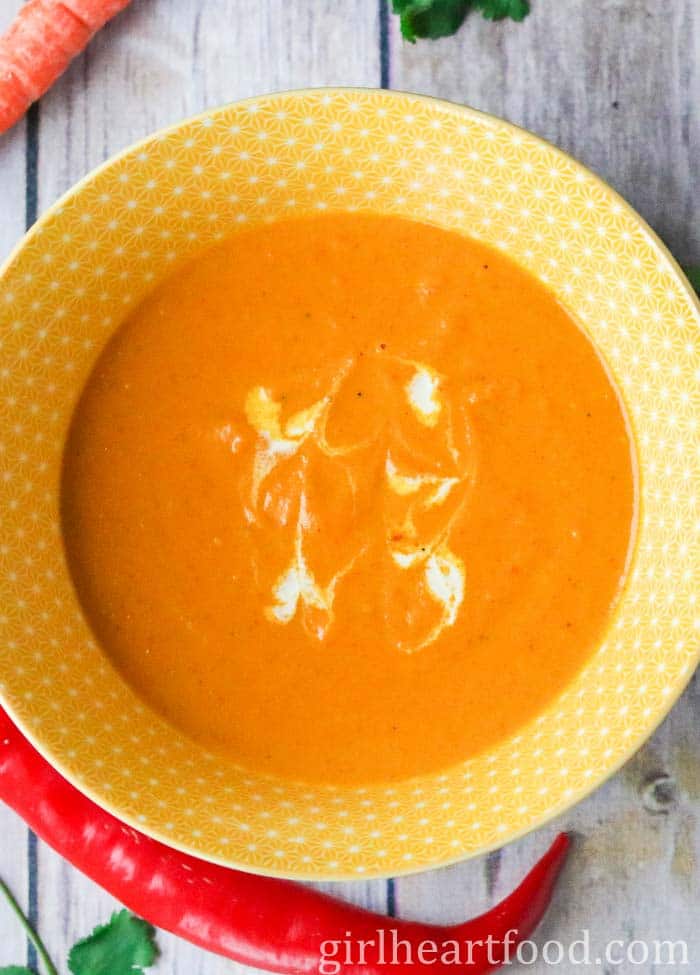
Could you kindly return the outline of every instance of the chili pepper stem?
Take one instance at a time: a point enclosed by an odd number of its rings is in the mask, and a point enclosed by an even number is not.
[[[59,974],[50,957],[46,948],[41,939],[22,910],[19,904],[5,882],[0,877],[0,891],[4,896],[8,904],[23,928],[28,938],[34,946],[42,962],[46,975],[59,975]]]

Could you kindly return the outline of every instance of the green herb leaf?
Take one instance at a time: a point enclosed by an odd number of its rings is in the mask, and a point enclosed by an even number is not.
[[[393,0],[393,12],[400,14],[401,31],[404,38],[412,42],[419,38],[429,38],[434,39],[454,34],[462,24],[471,6],[472,0]]]
[[[509,18],[515,21],[522,21],[530,13],[530,7],[529,0],[473,0],[475,7],[480,10],[485,19],[494,20]]]
[[[0,975],[36,975],[36,972],[23,966],[8,966],[0,968]]]
[[[157,950],[154,939],[155,931],[151,925],[127,911],[123,910],[114,914],[108,923],[98,927],[86,938],[75,944],[69,955],[68,966],[73,975],[143,975],[143,969],[152,965],[157,957]]]
[[[687,277],[691,284],[700,296],[700,267],[687,267],[684,269]]]
[[[392,0],[393,11],[400,16],[401,31],[404,38],[412,42],[419,38],[429,38],[433,39],[454,34],[460,27],[469,11],[474,8],[480,10],[484,17],[490,20],[499,20],[508,17],[516,21],[522,21],[530,11],[530,0]]]

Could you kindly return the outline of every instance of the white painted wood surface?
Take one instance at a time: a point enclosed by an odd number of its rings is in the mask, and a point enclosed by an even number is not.
[[[393,20],[382,45],[383,0],[134,0],[132,7],[105,30],[25,122],[0,140],[0,257],[4,257],[30,220],[93,166],[150,131],[208,106],[265,91],[326,84],[389,85],[450,98],[511,118],[568,149],[612,183],[637,206],[683,262],[700,261],[700,2],[685,0],[533,0],[533,14],[525,24],[487,24],[473,16],[455,39],[404,45]],[[700,931],[696,920],[700,901],[700,731],[700,685],[694,683],[654,738],[617,776],[560,821],[486,858],[398,881],[329,885],[337,894],[383,911],[392,906],[402,916],[449,922],[479,911],[509,890],[560,825],[577,831],[578,839],[566,880],[539,937],[573,941],[588,927],[594,952],[612,939],[685,939],[690,955],[689,973],[700,971]],[[46,941],[61,963],[74,940],[105,919],[116,903],[39,843],[34,863],[28,832],[14,815],[0,809],[0,872],[24,903],[31,901]],[[156,971],[173,975],[231,975],[248,971],[161,934],[162,957]],[[15,923],[0,904],[0,965],[24,962],[28,948]],[[651,961],[643,965],[596,966],[604,975],[660,975]],[[0,0],[0,30],[19,6],[21,0]],[[541,975],[551,969],[541,963],[523,970]]]
[[[24,231],[25,223],[25,125],[23,121],[7,139],[0,139],[0,259],[4,258]],[[0,809],[0,875],[25,905],[28,899],[27,831],[17,818]],[[4,964],[23,960],[26,955],[26,943],[22,933],[0,905],[0,967]],[[19,5],[20,0],[0,0],[0,31],[4,29],[7,22]]]

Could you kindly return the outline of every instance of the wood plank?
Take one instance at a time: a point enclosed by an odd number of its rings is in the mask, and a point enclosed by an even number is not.
[[[20,819],[3,806],[0,810],[0,876],[13,893],[24,910],[28,907],[27,839],[28,831]],[[20,926],[3,901],[0,905],[0,969],[6,965],[25,964],[27,959],[27,943]]]
[[[21,121],[18,125],[0,137],[0,166],[2,194],[0,198],[0,262],[4,260],[23,234],[25,227],[26,121]],[[22,0],[4,0],[0,7],[0,33],[7,27],[12,17],[21,5]]]
[[[700,222],[695,192],[700,174],[700,57],[700,21],[695,3],[680,1],[672,6],[615,0],[593,5],[578,0],[556,5],[534,0],[532,17],[524,24],[488,24],[474,17],[456,38],[412,47],[400,41],[396,23],[392,23],[390,76],[393,86],[447,97],[508,118],[563,146],[614,184],[649,220],[683,261],[700,261]],[[688,692],[650,744],[614,779],[557,823],[487,858],[396,883],[397,910],[403,915],[455,921],[464,916],[465,894],[469,900],[468,913],[480,910],[507,892],[535,860],[558,824],[581,833],[562,892],[539,937],[577,938],[581,923],[588,923],[593,941],[601,944],[613,937],[686,938],[694,958],[700,951],[689,909],[698,897],[699,735],[693,718],[698,689]],[[548,970],[542,965],[527,969],[538,973]],[[635,971],[652,972],[652,968],[635,966]]]
[[[379,83],[378,7],[363,0],[351,0],[340,8],[331,0],[312,4],[282,0],[184,0],[176,5],[166,0],[138,1],[99,36],[42,103],[40,111],[39,202],[42,210],[89,170],[119,149],[154,130],[207,107],[265,91],[337,82],[362,85]],[[43,846],[40,850],[40,912],[58,958],[63,957],[74,939],[106,919],[116,903]],[[176,975],[214,975],[248,970],[205,953],[163,933],[158,936],[163,955],[157,970]],[[385,906],[385,883],[359,883],[341,891],[350,899],[382,910]]]
[[[657,939],[685,940],[690,960],[700,959],[700,935],[696,921],[696,907],[700,893],[700,877],[697,867],[700,850],[700,759],[698,755],[697,709],[700,702],[700,685],[696,679],[660,730],[614,779],[556,824],[574,830],[578,839],[562,892],[540,935],[541,942],[553,936],[566,942],[581,937],[581,926],[589,926],[595,952],[612,939],[653,941]],[[504,851],[495,896],[506,893],[542,849],[545,836],[533,835]],[[629,965],[621,971],[655,971],[651,962],[646,967]],[[547,967],[532,969],[544,973]]]
[[[396,23],[392,23],[390,78],[393,86],[459,100],[526,126],[568,150],[615,185],[657,229],[682,261],[700,261],[700,216],[695,194],[700,174],[700,19],[691,0],[668,5],[620,0],[591,5],[578,0],[556,5],[534,0],[532,17],[524,24],[488,24],[474,17],[457,37],[413,47],[400,41]],[[565,941],[580,937],[580,926],[587,923],[595,946],[614,938],[686,938],[692,958],[700,955],[691,909],[698,896],[699,736],[693,718],[697,688],[688,692],[650,744],[616,777],[560,821],[483,860],[396,882],[398,914],[452,922],[482,909],[510,890],[542,851],[557,826],[575,829],[580,835],[562,891],[540,934],[540,942],[555,936]],[[550,969],[542,963],[527,970],[540,974]],[[633,966],[637,972],[653,972],[650,966]]]
[[[392,85],[465,101],[523,124],[568,149],[613,183],[663,234],[681,259],[700,263],[700,223],[693,193],[700,174],[700,21],[695,0],[660,5],[653,0],[569,0],[565,5],[533,0],[533,14],[528,23],[493,25],[474,17],[458,37],[433,44],[403,45],[392,22],[390,78]],[[321,83],[377,84],[380,76],[376,3],[365,0],[344,3],[260,0],[135,0],[133,7],[106,30],[41,105],[39,202],[43,209],[89,169],[117,149],[160,126],[210,105],[263,91]],[[687,938],[693,960],[700,956],[692,912],[699,895],[700,768],[696,720],[700,694],[696,683],[651,742],[618,776],[561,820],[581,834],[567,880],[540,938],[574,939],[587,923],[595,946],[612,937]],[[439,921],[457,920],[486,906],[508,890],[540,853],[557,823],[490,857],[396,882],[397,913]],[[40,924],[59,962],[74,939],[107,917],[115,902],[42,847],[40,853]],[[0,253],[6,253],[22,229],[15,225],[16,187],[24,185],[24,125],[0,140],[0,171],[3,177]],[[162,935],[163,956],[158,970],[176,975],[213,975],[245,970]],[[26,829],[4,810],[0,814],[0,870],[26,900]],[[12,921],[0,912],[0,964],[22,961],[25,946]],[[382,910],[386,905],[384,884],[330,885],[334,892]],[[616,969],[651,975],[650,965]],[[534,965],[526,970],[541,975],[550,969]],[[5,0],[0,11],[0,30],[9,6]]]
[[[469,20],[458,37],[412,47],[399,40],[397,22],[391,23],[391,85],[446,97],[507,118],[537,132],[571,152],[613,184],[645,215],[682,261],[700,262],[700,211],[695,194],[700,174],[700,19],[694,0],[682,0],[672,5],[614,0],[592,5],[580,0],[556,5],[534,0],[532,16],[523,25],[484,23],[478,16]],[[400,880],[395,887],[398,914],[453,922],[488,905],[511,889],[544,848],[557,826],[574,829],[580,836],[559,898],[540,934],[539,941],[555,936],[565,941],[580,937],[580,927],[587,923],[595,946],[614,938],[686,938],[692,959],[700,957],[700,945],[691,910],[698,897],[698,814],[700,810],[700,762],[697,757],[697,688],[694,684],[656,736],[622,772],[556,824],[527,837],[496,854],[443,871]],[[650,973],[652,964],[618,969]],[[538,974],[550,970],[541,964],[526,969]]]
[[[10,132],[0,137],[0,168],[3,190],[0,205],[0,262],[4,260],[24,232],[25,222],[25,171],[26,123],[22,122]],[[6,808],[0,805],[0,875],[13,892],[24,909],[28,906],[28,882],[27,859],[28,832],[22,821]],[[0,966],[25,963],[27,958],[27,944],[23,932],[3,903],[0,907]],[[5,29],[21,4],[21,0],[5,0],[0,9],[0,32]]]
[[[540,946],[553,937],[567,944],[582,938],[582,928],[588,928],[593,956],[600,955],[609,941],[642,939],[652,945],[655,940],[686,941],[690,961],[700,959],[700,932],[695,921],[700,893],[700,759],[697,715],[700,704],[700,681],[696,678],[657,733],[616,776],[566,815],[487,858],[467,862],[442,871],[402,879],[397,882],[397,908],[400,916],[455,922],[490,906],[514,888],[559,829],[571,830],[575,836],[574,849],[558,895],[536,938]],[[650,975],[655,971],[651,959],[647,965],[609,966],[616,973],[635,972]],[[541,962],[526,969],[534,975],[545,975],[553,969]]]
[[[40,208],[44,209],[80,177],[116,151],[159,128],[215,105],[264,92],[338,82],[350,85],[377,85],[380,76],[377,5],[363,0],[348,0],[340,6],[332,0],[287,2],[275,0],[181,0],[176,4],[163,0],[139,0],[107,26],[41,102],[39,192]]]
[[[523,24],[487,22],[472,14],[456,37],[413,45],[401,41],[395,17],[392,22],[390,79],[393,87],[448,98],[502,116],[537,133],[572,153],[615,187],[641,212],[683,262],[700,263],[700,207],[697,194],[700,177],[700,16],[697,0],[660,3],[655,0],[568,0],[564,3],[533,0],[531,14]]]

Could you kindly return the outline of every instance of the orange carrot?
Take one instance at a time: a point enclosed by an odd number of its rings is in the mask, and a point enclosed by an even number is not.
[[[72,59],[82,51],[94,33],[126,6],[131,0],[29,0],[21,8],[6,33],[0,37],[0,133],[4,132],[20,119],[32,102],[42,95],[64,71]]]

